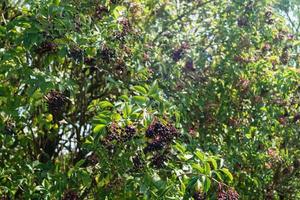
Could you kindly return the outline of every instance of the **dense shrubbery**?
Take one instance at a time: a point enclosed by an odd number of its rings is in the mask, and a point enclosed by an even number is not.
[[[21,2],[6,0],[0,3],[0,133],[0,195],[2,199],[207,199],[227,200],[246,199],[300,199],[299,181],[300,177],[299,129],[300,117],[299,52],[299,36],[296,19],[297,14],[291,12],[298,6],[297,1],[245,0],[170,1],[164,0],[126,1],[28,0]]]

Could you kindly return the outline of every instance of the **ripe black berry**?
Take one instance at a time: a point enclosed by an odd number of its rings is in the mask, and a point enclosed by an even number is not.
[[[125,128],[125,135],[123,137],[124,139],[122,140],[126,141],[130,140],[136,133],[136,129],[134,127],[130,126],[127,125]]]
[[[283,50],[281,55],[280,58],[281,63],[285,65],[288,64],[289,58],[289,54],[288,49],[286,46]]]
[[[271,11],[267,11],[266,13],[265,11],[265,21],[266,23],[271,25],[272,24],[274,23],[274,19],[272,19],[272,17],[273,13]]]
[[[115,56],[115,52],[111,49],[109,48],[105,45],[103,45],[99,53],[101,59],[106,63],[108,63],[112,61],[112,60]]]
[[[160,154],[157,154],[153,156],[151,160],[151,165],[156,168],[162,168],[165,164],[163,163],[167,160],[165,156]]]
[[[77,48],[71,48],[69,51],[69,52],[68,56],[77,62],[79,62],[83,60],[83,51],[81,49]]]
[[[205,200],[206,199],[206,195],[202,193],[198,192],[194,192],[193,197],[194,200]]]
[[[187,42],[183,42],[185,43],[182,43],[180,47],[177,48],[173,51],[172,56],[173,61],[177,62],[182,59],[182,58],[186,52],[186,50],[190,48],[188,43]]]
[[[177,131],[173,126],[169,125],[166,126],[159,122],[154,122],[156,123],[152,123],[148,128],[145,135],[149,138],[153,138],[153,140],[147,144],[147,145],[144,149],[144,151],[145,153],[159,150],[164,149],[162,148],[166,147],[172,142],[173,138],[177,136]]]
[[[69,101],[67,97],[59,91],[51,90],[44,98],[46,99],[48,106],[48,111],[53,115],[53,119],[56,120],[61,120],[62,115],[64,111],[66,103]]]
[[[86,57],[85,59],[84,57],[84,64],[91,66],[94,66],[96,63],[96,59],[94,58],[90,58]]]
[[[102,5],[101,5],[97,7],[95,13],[95,17],[99,19],[100,21],[102,19],[105,14],[109,13],[109,11],[107,7]]]
[[[188,71],[195,71],[194,64],[192,59],[190,59],[186,61],[185,65],[185,69]]]
[[[135,169],[139,169],[143,167],[143,164],[139,156],[136,156],[132,158],[132,161]]]
[[[243,16],[239,18],[237,22],[238,26],[240,27],[244,27],[248,26],[249,23],[247,18]]]
[[[293,165],[295,169],[299,169],[300,167],[300,159],[294,159],[293,164]]]
[[[51,53],[55,52],[57,48],[57,45],[55,43],[48,41],[44,41],[44,43],[43,41],[37,49],[36,48],[36,53],[40,54]]]
[[[299,120],[300,120],[300,113],[298,113],[294,116],[293,121],[296,122]]]
[[[151,138],[153,138],[155,135],[155,133],[153,129],[149,128],[146,130],[146,135],[145,133],[146,137]]]
[[[77,192],[73,190],[67,190],[64,194],[64,195],[62,199],[63,200],[79,200],[79,196]]]

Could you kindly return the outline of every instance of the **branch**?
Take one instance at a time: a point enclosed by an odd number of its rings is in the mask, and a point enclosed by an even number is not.
[[[167,27],[168,27],[173,24],[180,20],[187,15],[188,15],[200,7],[204,6],[205,5],[214,1],[216,0],[208,0],[208,1],[201,3],[201,1],[199,1],[199,3],[195,6],[192,7],[185,12],[180,15],[176,18],[172,20],[167,23]],[[161,31],[160,31],[154,39],[153,42],[156,42],[159,37],[162,33],[166,31],[167,30],[163,30]]]

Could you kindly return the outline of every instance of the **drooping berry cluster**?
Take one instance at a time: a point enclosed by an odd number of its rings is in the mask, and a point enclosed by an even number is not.
[[[68,98],[63,94],[60,91],[52,90],[44,97],[46,99],[48,107],[48,110],[53,116],[54,121],[56,119],[60,120],[64,111],[67,101],[68,103]]]
[[[172,54],[172,58],[174,62],[178,62],[181,58],[182,60],[182,58],[186,52],[187,49],[189,49],[189,44],[185,42],[179,47],[175,48]]]
[[[114,34],[115,39],[120,40],[118,41],[123,41],[125,40],[127,35],[132,32],[133,28],[132,30],[132,25],[130,23],[128,19],[124,18],[123,17],[120,21],[119,19],[119,23],[121,27],[121,31],[116,31]]]
[[[293,122],[296,122],[300,120],[300,113],[297,113],[294,115]]]
[[[107,63],[111,62],[114,57],[115,57],[115,53],[113,49],[111,49],[105,45],[104,44],[101,48],[101,49],[99,53],[101,59],[106,63]]]
[[[116,124],[112,124],[109,128],[107,136],[103,139],[103,142],[105,146],[109,149],[113,149],[116,143],[122,143],[128,141],[133,138],[136,133],[136,128],[132,126],[128,125],[123,128],[119,126]]]
[[[285,47],[282,52],[281,57],[280,55],[280,60],[283,65],[287,65],[289,61],[289,54],[288,47]]]
[[[105,14],[109,13],[109,11],[107,7],[102,5],[101,5],[97,7],[95,11],[95,17],[99,19],[100,21],[104,16]]]
[[[272,11],[267,11],[267,13],[266,11],[264,16],[265,18],[265,22],[270,25],[274,23],[274,19],[272,18],[273,14]]]
[[[162,154],[156,153],[151,159],[151,163],[150,161],[151,166],[153,166],[155,168],[161,168],[166,164],[164,164],[167,159],[166,154]]]
[[[143,167],[143,163],[140,157],[141,156],[136,155],[138,156],[133,157],[132,160],[134,168],[135,169],[137,170],[142,168]]]
[[[87,157],[86,162],[91,165],[93,166],[97,164],[98,162],[99,164],[99,158],[96,153],[93,153]]]
[[[57,47],[58,46],[54,43],[50,41],[46,41],[42,42],[38,48],[36,50],[37,53],[39,54],[52,53],[56,51]]]
[[[247,17],[243,16],[242,16],[238,19],[237,24],[238,26],[242,28],[243,27],[245,27],[249,25],[249,21]]]
[[[194,192],[193,197],[194,200],[205,200],[206,199],[206,195],[203,193],[198,192]]]
[[[192,59],[188,59],[185,64],[185,71],[189,72],[194,71],[195,71],[194,64]]]
[[[80,48],[74,47],[75,48],[71,48],[69,51],[68,56],[77,62],[78,62],[82,61],[84,54],[82,50]]]
[[[221,183],[220,182],[218,186],[218,190],[217,199],[220,200],[237,200],[239,199],[239,195],[233,188],[229,188]]]
[[[79,196],[77,192],[73,190],[67,190],[67,192],[66,190],[62,199],[63,200],[79,200]]]
[[[147,145],[144,149],[144,153],[160,150],[168,146],[177,135],[177,131],[173,126],[169,125],[166,126],[159,122],[156,122],[151,125],[150,125],[146,131],[146,132],[145,136],[152,139],[150,143],[149,141]]]
[[[10,121],[6,121],[4,124],[4,134],[8,135],[12,135],[15,134],[14,129],[15,125]]]

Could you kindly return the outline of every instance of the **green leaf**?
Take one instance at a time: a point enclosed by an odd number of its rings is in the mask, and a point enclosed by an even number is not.
[[[159,91],[159,89],[158,84],[156,79],[151,86],[148,93],[149,96],[156,95]]]
[[[204,169],[197,163],[193,163],[192,165],[191,163],[192,168],[198,171],[199,173],[203,174],[204,173]]]
[[[206,177],[204,179],[204,186],[203,184],[204,188],[204,191],[207,192],[209,191],[211,185],[211,181],[210,178]]]
[[[144,95],[147,94],[147,91],[144,87],[140,86],[133,86],[132,88],[136,91],[140,92],[139,93]]]
[[[95,126],[93,130],[94,133],[98,133],[102,131],[106,126],[105,124],[99,124]]]
[[[99,102],[99,104],[100,108],[104,109],[108,107],[113,107],[113,104],[107,101],[103,101]]]
[[[180,153],[184,153],[186,150],[186,148],[184,146],[177,142],[175,142],[175,147]]]
[[[205,173],[206,175],[210,175],[211,170],[210,165],[207,161],[205,164]]]
[[[80,160],[75,164],[75,168],[79,168],[85,161],[86,160],[82,159]]]
[[[141,105],[146,104],[146,103],[148,100],[148,98],[143,96],[134,96],[133,99],[136,103],[141,104]]]
[[[202,161],[204,161],[205,157],[205,154],[198,149],[197,149],[195,153],[195,154],[199,160],[200,159]]]
[[[218,169],[217,168],[217,163],[215,159],[211,158],[208,159],[208,160],[212,165],[214,170]]]
[[[233,179],[233,177],[229,170],[227,168],[224,168],[220,169],[229,179],[231,182]]]

